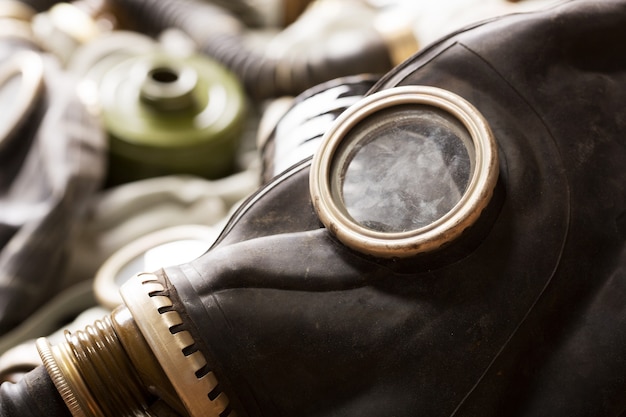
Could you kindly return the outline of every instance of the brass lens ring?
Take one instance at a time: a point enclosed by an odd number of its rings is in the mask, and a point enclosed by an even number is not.
[[[380,91],[365,98],[346,110],[325,134],[321,145],[313,159],[310,174],[310,190],[313,204],[322,223],[345,245],[360,252],[385,258],[406,257],[435,250],[454,240],[477,220],[491,198],[498,178],[499,168],[496,142],[486,121],[472,105],[460,96],[442,89],[428,86],[403,86]],[[366,228],[351,218],[331,190],[333,179],[333,163],[338,159],[338,149],[346,137],[356,125],[382,110],[393,111],[394,107],[407,105],[429,106],[445,112],[460,122],[468,132],[472,142],[474,158],[473,167],[466,190],[454,207],[437,220],[425,226],[403,232],[383,232]]]

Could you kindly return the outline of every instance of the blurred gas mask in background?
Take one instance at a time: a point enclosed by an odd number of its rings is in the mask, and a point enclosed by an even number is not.
[[[323,128],[324,135],[307,135],[319,143],[311,160],[296,152],[292,166],[267,175],[267,183],[236,210],[211,248],[194,261],[136,275],[120,289],[124,304],[86,330],[67,333],[65,342],[54,346],[42,338],[37,345],[45,365],[26,375],[20,383],[0,387],[1,415],[71,415],[306,416],[465,416],[622,415],[626,410],[626,274],[626,169],[626,120],[621,113],[626,97],[626,57],[617,54],[626,39],[626,2],[571,1],[545,11],[499,18],[453,33],[404,62],[367,88],[365,95],[345,87],[357,99]],[[322,96],[340,98],[341,82],[306,92],[267,135],[267,146],[283,150],[281,128]],[[315,121],[343,106],[324,105],[302,118]]]
[[[0,259],[0,334],[4,334],[31,314],[54,293],[59,292],[70,284],[63,279],[71,249],[71,241],[84,217],[87,201],[104,180],[104,156],[106,152],[105,138],[96,117],[87,111],[78,98],[75,78],[62,71],[59,61],[41,50],[30,29],[30,22],[33,12],[18,2],[7,1],[0,4],[2,30],[0,34],[0,106],[2,110],[0,138]]]

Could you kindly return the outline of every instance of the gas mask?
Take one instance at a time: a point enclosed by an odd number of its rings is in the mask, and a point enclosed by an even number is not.
[[[100,185],[104,177],[106,144],[98,121],[81,103],[76,93],[76,79],[63,71],[57,59],[41,50],[30,30],[32,11],[21,3],[7,1],[0,4],[0,106],[2,115],[0,119],[0,207],[0,334],[5,335],[32,314],[55,294],[75,283],[63,279],[70,254],[70,242],[83,219],[88,200]]]
[[[541,12],[509,16],[464,29],[428,47],[381,78],[364,97],[345,110],[326,131],[314,155],[284,170],[248,199],[232,217],[211,249],[192,262],[134,276],[121,290],[125,305],[85,330],[67,334],[66,343],[52,346],[43,338],[37,343],[45,364],[16,384],[1,387],[3,415],[12,415],[29,403],[29,415],[39,415],[41,399],[58,391],[45,413],[61,415],[64,402],[74,415],[305,416],[555,416],[622,415],[626,409],[626,275],[626,196],[624,92],[626,61],[618,52],[626,38],[626,2],[574,1]]]

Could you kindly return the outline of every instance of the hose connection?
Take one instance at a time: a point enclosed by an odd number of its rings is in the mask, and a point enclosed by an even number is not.
[[[37,339],[37,348],[45,366],[55,385],[73,416],[96,417],[117,415],[122,416],[139,416],[147,409],[152,396],[144,386],[123,346],[115,329],[115,314],[98,321],[82,330],[72,333],[66,330],[64,343],[52,347],[46,338]]]
[[[37,347],[46,369],[65,403],[74,417],[142,416],[236,417],[228,398],[221,388],[218,380],[190,333],[184,327],[182,317],[175,309],[163,286],[154,274],[137,274],[122,287],[121,292],[125,304],[119,307],[108,316],[81,331],[65,332],[65,342],[52,346],[46,338],[37,339]]]

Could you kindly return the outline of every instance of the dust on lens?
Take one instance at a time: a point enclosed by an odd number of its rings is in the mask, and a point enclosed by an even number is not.
[[[340,198],[347,214],[363,227],[379,232],[396,233],[416,230],[429,225],[442,217],[457,205],[467,189],[473,172],[474,150],[470,135],[461,122],[445,111],[427,105],[401,105],[380,111],[357,124],[345,138],[333,171],[335,176],[333,195]]]

